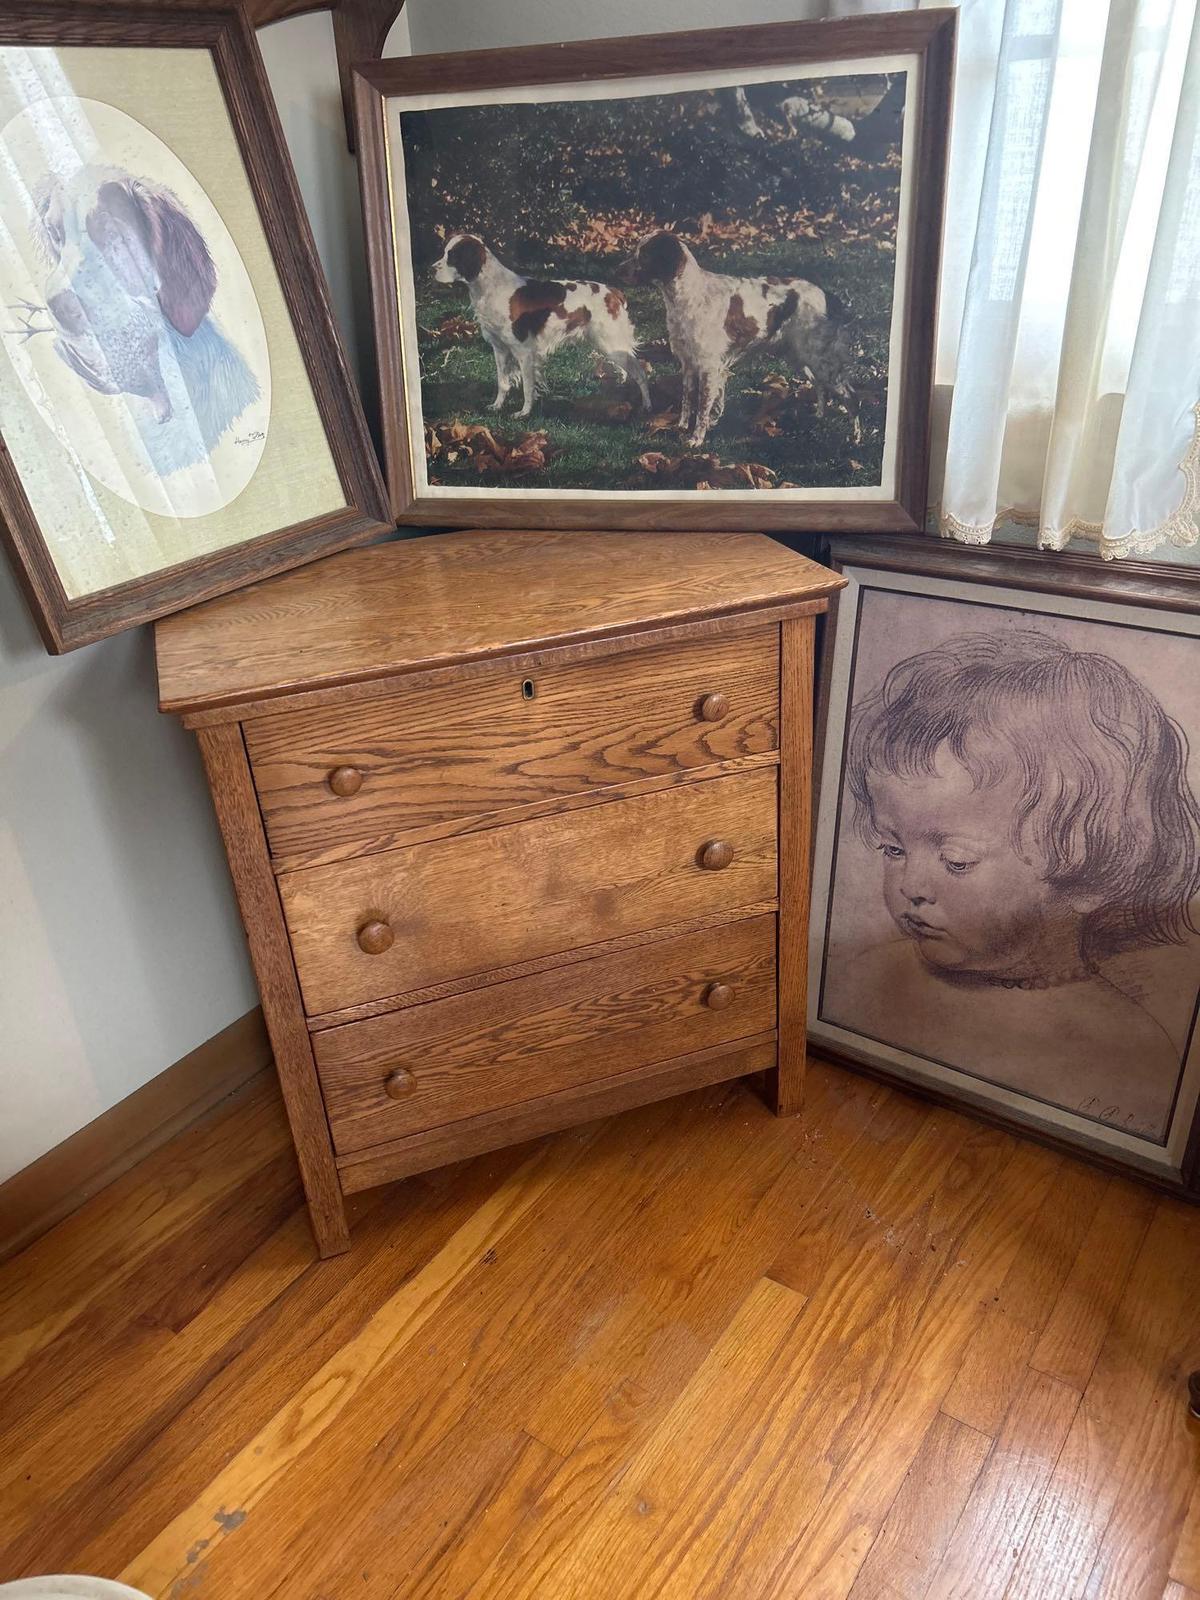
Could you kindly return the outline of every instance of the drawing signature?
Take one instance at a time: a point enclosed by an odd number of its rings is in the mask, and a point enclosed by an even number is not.
[[[259,442],[264,439],[265,435],[262,430],[253,430],[245,435],[241,436],[235,438],[235,443],[239,446],[244,446]]]

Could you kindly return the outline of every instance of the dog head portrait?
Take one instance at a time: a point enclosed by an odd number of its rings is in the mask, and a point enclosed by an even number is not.
[[[474,234],[454,234],[447,242],[445,250],[433,267],[433,276],[439,283],[450,284],[461,283],[470,284],[478,278],[487,259],[488,251],[483,241]]]
[[[114,167],[84,166],[68,179],[48,178],[36,190],[36,239],[45,264],[44,313],[51,327],[30,326],[29,333],[52,333],[54,353],[92,390],[105,396],[136,398],[130,410],[160,472],[167,473],[203,459],[242,411],[258,396],[258,384],[240,354],[209,315],[218,284],[217,268],[201,233],[176,196],[169,189]]]
[[[666,284],[677,278],[684,269],[690,254],[686,245],[674,234],[664,229],[651,232],[639,242],[632,255],[622,265],[615,274],[622,283],[630,285]]]

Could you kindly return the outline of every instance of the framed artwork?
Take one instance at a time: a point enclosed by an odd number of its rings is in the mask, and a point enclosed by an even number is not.
[[[839,598],[823,661],[823,760],[814,846],[810,1035],[817,1046],[1177,1187],[1195,1187],[1200,1069],[1200,739],[1200,586],[1183,587],[1151,607],[1128,595],[1147,580],[1106,570],[1074,571],[1072,595],[1057,592],[1047,559],[895,548],[897,541],[834,540],[834,561],[850,582]]]
[[[509,525],[918,531],[924,524],[935,307],[956,15],[951,9],[914,11],[815,23],[789,23],[378,62],[356,69],[356,117],[392,506],[399,521]]]
[[[239,10],[16,3],[5,7],[0,23],[0,510],[9,550],[49,649],[70,648],[385,531],[393,525],[373,450],[331,318],[324,283],[252,34]]]

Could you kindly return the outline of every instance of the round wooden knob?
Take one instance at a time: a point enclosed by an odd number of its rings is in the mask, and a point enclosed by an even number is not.
[[[416,1078],[409,1070],[398,1068],[390,1073],[384,1081],[384,1090],[389,1097],[395,1099],[402,1099],[411,1093],[416,1085]]]
[[[363,952],[372,955],[378,955],[387,951],[394,943],[394,934],[389,924],[381,920],[369,920],[358,930],[357,941]]]
[[[717,981],[708,985],[703,995],[703,1002],[709,1008],[715,1010],[722,1010],[729,1006],[735,998],[735,992],[732,987],[725,983]]]
[[[729,708],[729,702],[727,696],[719,692],[715,692],[707,695],[698,703],[697,712],[699,719],[708,722],[715,722],[721,720],[727,715]]]
[[[338,796],[347,797],[354,795],[362,787],[363,775],[359,769],[348,765],[343,765],[332,770],[329,774],[327,780],[329,788]]]
[[[734,852],[732,845],[725,840],[712,840],[702,845],[697,855],[698,864],[705,870],[716,871],[725,869],[733,860]]]

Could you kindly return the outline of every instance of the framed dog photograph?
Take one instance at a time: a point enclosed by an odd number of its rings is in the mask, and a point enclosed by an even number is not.
[[[252,35],[239,9],[7,5],[0,22],[0,509],[15,565],[49,649],[65,650],[391,528],[383,483],[327,304],[324,284]]]
[[[1050,591],[1045,558],[929,552],[884,550],[853,540],[833,542],[836,563],[850,582],[839,598],[823,666],[824,739],[815,846],[809,1027],[815,1045],[1181,1187],[1195,1185],[1200,1058],[1200,704],[1200,589],[1181,590],[1184,606],[1132,604],[1120,575],[1075,569],[1072,595]]]
[[[935,308],[955,30],[953,10],[924,10],[815,23],[792,23],[378,62],[356,69],[356,115],[392,507],[400,521],[519,526],[677,527],[911,531],[924,527]]]

